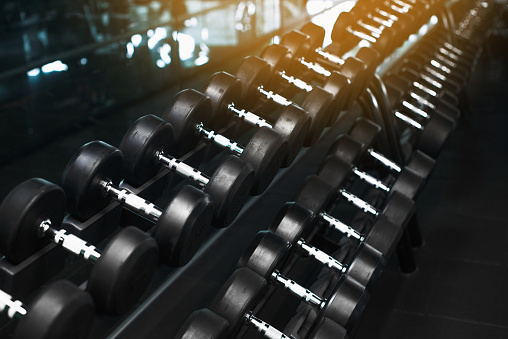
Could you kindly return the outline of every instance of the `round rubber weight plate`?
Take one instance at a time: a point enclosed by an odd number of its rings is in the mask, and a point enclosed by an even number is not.
[[[395,191],[391,191],[387,198],[383,209],[381,213],[396,224],[404,228],[407,224],[415,211],[415,202],[403,194],[399,192]]]
[[[349,99],[347,103],[344,107],[346,109],[350,108],[352,104],[356,101],[360,93],[366,88],[367,84],[368,77],[367,70],[367,66],[363,62],[358,59],[354,57],[350,57],[345,60],[345,63],[341,66],[340,71],[342,74],[349,78],[350,82],[351,82]]]
[[[332,155],[327,157],[320,168],[317,173],[319,177],[323,179],[328,185],[332,186],[334,190],[336,190],[343,185],[344,181],[352,174],[352,165],[337,156]]]
[[[283,88],[289,85],[285,80],[283,80],[279,73],[282,70],[287,70],[291,69],[292,60],[292,56],[287,48],[281,45],[276,44],[272,44],[265,47],[259,56],[268,63],[271,67],[270,72],[270,78],[267,83],[263,84],[268,84],[270,88],[278,90],[279,88]]]
[[[210,118],[211,128],[221,128],[226,125],[232,116],[232,115],[228,110],[228,106],[233,103],[239,106],[243,105],[241,97],[242,93],[242,85],[240,80],[231,74],[224,72],[216,72],[207,81],[203,89],[203,93],[211,99],[213,107],[212,109]]]
[[[207,228],[211,225],[213,216],[213,204],[209,196],[195,187],[189,186],[183,186],[181,190],[175,195],[166,208],[158,221],[153,235],[158,244],[160,253],[160,260],[165,264],[174,267],[179,267],[185,265],[194,255],[199,248],[207,232]]]
[[[296,203],[292,202],[287,202],[278,213],[270,227],[269,230],[281,236],[289,241],[293,245],[309,230],[315,219],[315,215],[310,211]]]
[[[110,181],[115,185],[119,185],[122,178],[124,164],[124,160],[121,151],[114,147],[101,141],[93,141],[84,145],[80,149],[71,159],[64,170],[62,182],[62,187],[66,193],[69,211],[72,216],[81,220],[85,220],[94,215],[110,203],[110,199],[103,196],[103,188],[101,183],[105,181]]]
[[[415,200],[424,184],[425,180],[409,168],[405,167],[399,174],[395,182],[391,188],[392,191],[396,191],[401,193],[411,199]]]
[[[346,329],[335,322],[329,318],[323,317],[317,324],[308,337],[310,339],[328,339],[332,338],[337,339],[347,339],[348,337]]]
[[[386,264],[386,261],[381,252],[374,248],[368,244],[362,243],[357,249],[353,258],[348,266],[347,274],[369,290],[377,283]]]
[[[258,195],[265,191],[270,184],[280,168],[288,152],[288,144],[284,137],[274,130],[267,127],[261,127],[252,137],[239,157],[253,166],[255,174],[254,184],[250,194]]]
[[[66,339],[71,338],[82,339],[87,338],[95,315],[93,302],[90,295],[67,281],[59,280],[44,288],[32,301],[27,310],[27,314],[21,318],[17,326],[14,338],[55,339]]]
[[[160,166],[155,160],[157,151],[166,151],[172,149],[173,130],[172,126],[160,118],[153,115],[148,115],[138,119],[129,127],[120,144],[119,148],[123,153],[125,161],[125,179],[133,185],[138,186],[154,176],[160,170]]]
[[[309,22],[302,26],[299,31],[309,36],[311,40],[311,48],[313,51],[323,46],[323,44],[326,32],[324,28],[313,23],[309,21]]]
[[[370,296],[365,287],[355,280],[346,275],[342,275],[339,280],[336,287],[326,305],[322,309],[320,313],[320,317],[327,317],[344,327],[351,330],[359,321]]]
[[[237,70],[236,75],[242,82],[242,93],[241,97],[242,103],[245,109],[250,109],[257,103],[259,95],[258,87],[262,85],[267,85],[270,77],[270,65],[264,60],[256,56],[249,56],[244,59]]]
[[[241,268],[234,271],[230,277],[223,286],[210,306],[210,310],[214,312],[228,321],[230,325],[228,338],[235,334],[241,326],[247,313],[252,310],[263,295],[268,285],[266,279],[247,268]]]
[[[37,235],[38,228],[43,221],[49,219],[53,225],[59,226],[61,224],[66,212],[66,201],[65,194],[62,189],[58,186],[39,178],[34,178],[23,182],[15,187],[5,198],[0,206],[0,252],[13,264],[18,264],[50,242],[44,239],[40,239]]]
[[[449,135],[454,128],[454,124],[453,121],[435,112],[425,125],[423,131],[420,131],[417,142],[417,148],[433,158],[437,158],[445,143]]]
[[[365,239],[365,243],[371,246],[375,249],[382,253],[385,258],[390,258],[402,234],[403,230],[401,226],[396,224],[391,221],[384,215],[380,215],[376,220],[368,234]]]
[[[305,208],[317,215],[329,206],[335,197],[335,189],[323,179],[315,175],[311,175],[306,178],[304,182],[300,187],[297,193],[294,195],[293,200]]]
[[[204,127],[210,126],[210,119],[213,108],[211,100],[203,94],[193,89],[185,89],[177,94],[166,110],[162,117],[173,126],[173,148],[169,153],[177,157],[181,157],[194,148],[201,139],[201,135],[197,132],[196,128],[198,124],[203,123]]]
[[[363,144],[364,151],[371,146],[374,140],[381,130],[380,126],[367,119],[363,118],[358,118],[348,133],[351,138],[360,143]]]
[[[289,49],[292,55],[296,57],[307,57],[312,47],[311,43],[311,39],[305,34],[297,30],[293,30],[283,35],[279,44]]]
[[[288,143],[288,153],[281,167],[286,167],[290,166],[302,148],[310,129],[311,124],[311,120],[307,113],[297,106],[291,105],[283,107],[279,117],[272,128],[285,137]]]
[[[88,283],[88,290],[95,300],[97,312],[112,315],[120,315],[132,308],[138,301],[148,286],[157,267],[159,255],[157,244],[154,239],[136,227],[127,227],[120,232],[109,242],[92,270]]]
[[[353,164],[357,163],[363,152],[364,148],[362,144],[354,139],[348,135],[341,135],[333,142],[328,151],[328,155],[338,157],[344,160],[345,162]]]
[[[307,112],[311,119],[311,125],[310,130],[304,145],[309,146],[313,145],[319,138],[323,132],[327,122],[332,114],[331,111],[333,108],[333,102],[334,98],[332,94],[319,87],[314,87],[311,92],[307,95],[302,103],[301,107]]]
[[[229,325],[228,321],[208,309],[200,309],[193,312],[182,326],[177,334],[176,333],[175,339],[226,339],[226,332]]]
[[[330,76],[323,85],[323,89],[333,95],[334,99],[332,104],[334,108],[330,110],[329,120],[326,123],[327,126],[331,125],[335,123],[341,111],[344,110],[345,106],[349,100],[351,83],[348,77],[345,76],[341,73],[333,71]]]
[[[435,166],[435,160],[429,156],[419,150],[414,151],[410,160],[406,166],[422,177],[427,181]]]
[[[284,261],[286,258],[291,245],[287,240],[272,232],[268,231],[259,231],[256,235],[242,255],[239,260],[237,267],[246,267],[268,280],[274,271],[284,266]]]
[[[212,199],[214,206],[214,216],[213,227],[220,228],[228,226],[237,216],[243,207],[247,199],[254,184],[254,171],[251,165],[247,163],[238,157],[233,155],[228,155],[214,172],[204,190]]]

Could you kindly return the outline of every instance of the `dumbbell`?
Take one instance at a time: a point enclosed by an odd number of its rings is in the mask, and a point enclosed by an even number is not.
[[[336,322],[347,329],[350,329],[357,324],[370,297],[368,292],[362,284],[347,275],[342,275],[339,281],[328,299],[317,295],[294,281],[282,275],[281,271],[284,267],[286,263],[287,257],[291,244],[284,238],[269,231],[260,231],[249,245],[238,261],[237,268],[246,267],[265,278],[268,283],[283,287],[291,294],[320,311],[322,317],[326,317]]]
[[[358,244],[364,244],[363,248],[369,246],[380,252],[379,255],[388,259],[392,254],[398,241],[402,235],[403,227],[393,222],[385,215],[370,205],[362,201],[373,213],[379,213],[368,234],[363,234],[359,232],[352,227],[345,224],[336,218],[325,212],[325,209],[329,207],[336,197],[336,189],[330,185],[322,178],[316,175],[310,175],[303,183],[293,198],[295,202],[315,214],[319,220],[324,222],[327,226],[339,232],[349,238],[354,238]],[[394,192],[393,196],[397,199],[403,197],[405,202],[408,200],[400,193]]]
[[[226,332],[229,325],[229,322],[223,318],[206,308],[203,308],[195,311],[188,317],[174,338],[177,339],[226,339]]]
[[[163,167],[177,174],[198,184],[213,202],[214,212],[213,225],[218,228],[226,227],[234,220],[247,200],[254,181],[254,171],[251,166],[239,158],[231,155],[223,160],[210,177],[194,168],[167,154],[173,150],[171,148],[173,129],[171,125],[160,118],[152,115],[148,115],[138,119],[129,127],[120,144],[119,148],[122,152],[125,160],[126,177],[128,181],[138,185],[152,177]]]
[[[252,311],[256,305],[264,295],[268,286],[266,279],[249,269],[247,267],[236,269],[223,286],[210,306],[210,310],[229,322],[225,337],[230,338],[234,336],[240,329],[245,324],[255,328],[259,332],[266,338],[289,338],[277,329],[255,316]],[[327,339],[331,338],[344,339],[348,338],[346,330],[341,326],[326,317],[322,317],[316,320],[316,324],[308,337],[310,339]]]
[[[319,64],[310,61],[315,57],[315,53],[318,43],[308,35],[298,31],[293,30],[282,36],[280,44],[288,49],[293,57],[293,67],[298,65],[297,73],[305,76],[311,73],[313,79],[323,83],[335,73]],[[377,65],[379,55],[373,49],[360,49],[355,57],[350,57],[344,60],[337,57],[334,59],[337,63],[337,67],[332,68],[349,79],[350,83],[349,98],[342,108],[348,109],[367,85],[370,81],[375,71],[374,65]]]
[[[287,106],[295,104],[281,95],[277,94],[270,90],[264,88],[269,83],[270,69],[270,65],[264,60],[255,56],[249,56],[242,61],[235,75],[241,80],[243,85],[242,92],[243,103],[247,108],[253,107],[259,98],[272,101],[281,106]],[[334,98],[332,94],[320,87],[314,87],[305,97],[300,107],[308,113],[311,118],[311,123],[310,130],[304,145],[313,145],[322,133],[330,114],[333,109],[333,102]]]
[[[404,172],[408,169],[415,173],[426,181],[432,172],[436,161],[419,150],[413,152],[404,166],[399,165],[379,152],[373,149],[372,145],[376,137],[381,130],[380,126],[365,118],[360,117],[353,124],[346,135],[341,136],[340,141],[336,141],[330,146],[328,154],[336,155],[353,164],[360,163],[368,158],[377,161],[386,168],[396,173],[400,177],[405,176]]]
[[[295,89],[309,93],[313,90],[313,86],[301,79],[295,77],[291,75],[291,71],[286,71],[293,69],[292,64],[292,57],[289,50],[284,46],[275,44],[271,44],[264,48],[260,55],[263,60],[267,61],[271,67],[270,72],[270,88],[281,89],[289,86]],[[349,99],[350,85],[350,80],[345,76],[333,70],[331,76],[327,79],[323,85],[323,89],[327,91],[333,95],[334,99],[326,125],[329,125],[335,122],[339,114],[343,109]]]
[[[127,189],[118,186],[122,178],[124,166],[124,157],[120,150],[106,143],[99,141],[93,141],[84,145],[76,152],[68,163],[63,173],[62,186],[67,194],[70,214],[77,219],[85,220],[96,214],[113,201],[120,203],[124,208],[154,222],[156,226],[152,234],[159,247],[160,260],[165,264],[174,267],[185,265],[193,256],[199,247],[213,218],[213,204],[208,195],[193,186],[183,186],[170,201],[164,210],[136,195]]]
[[[13,338],[16,339],[66,339],[71,338],[82,339],[87,338],[89,332],[95,315],[93,301],[89,293],[81,290],[70,282],[63,280],[58,280],[43,288],[31,301],[30,305],[27,308],[21,301],[12,299],[11,295],[5,292],[0,290],[0,311],[5,313],[11,319],[19,319]]]
[[[255,173],[254,184],[250,194],[258,195],[265,191],[270,184],[287,155],[288,147],[286,139],[273,129],[266,127],[260,128],[251,138],[245,148],[217,133],[205,128],[209,125],[210,113],[213,109],[211,100],[205,95],[193,89],[186,89],[178,93],[174,98],[163,115],[163,119],[169,122],[173,127],[173,136],[174,152],[176,156],[180,156],[193,149],[202,138],[222,147],[230,150],[239,155],[241,159],[253,166]]]
[[[291,245],[292,251],[298,251],[315,259],[329,269],[340,274],[346,274],[370,290],[379,278],[386,263],[384,259],[377,250],[368,245],[360,244],[348,264],[344,264],[317,248],[312,246],[305,241],[304,236],[315,227],[316,217],[312,212],[294,202],[288,202],[280,210],[268,230],[286,239]]]
[[[212,100],[213,110],[211,120],[217,126],[224,126],[230,116],[235,116],[243,120],[252,125],[260,127],[266,126],[273,129],[285,137],[288,143],[288,153],[281,167],[287,167],[293,162],[303,145],[310,128],[311,120],[307,113],[300,108],[294,105],[284,106],[275,122],[270,124],[264,119],[242,108],[242,84],[240,80],[231,74],[224,72],[217,72],[208,79],[202,92]]]
[[[0,206],[0,250],[9,262],[16,264],[20,263],[41,248],[51,242],[63,248],[67,251],[83,258],[94,265],[87,284],[87,289],[93,297],[98,312],[113,315],[122,314],[131,308],[139,299],[146,289],[156,269],[158,260],[158,249],[155,241],[139,229],[132,227],[127,227],[113,237],[102,251],[63,229],[57,229],[61,224],[66,212],[66,196],[61,187],[39,178],[34,178],[23,182],[17,186],[9,193]]]

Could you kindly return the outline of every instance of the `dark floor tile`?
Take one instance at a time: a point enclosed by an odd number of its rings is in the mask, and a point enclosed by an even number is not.
[[[466,262],[461,260],[442,259],[439,268],[435,285],[429,299],[428,315],[450,318],[496,326],[508,326],[506,319],[508,312],[508,290],[505,285],[508,280],[508,267],[497,265],[490,265],[479,263]]]

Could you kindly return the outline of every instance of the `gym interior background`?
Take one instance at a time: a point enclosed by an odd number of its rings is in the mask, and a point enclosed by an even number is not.
[[[68,0],[24,1],[4,0],[0,6],[0,142],[0,199],[4,199],[15,186],[28,179],[39,177],[60,185],[65,166],[77,150],[88,141],[101,140],[117,147],[128,128],[139,117],[149,114],[161,116],[177,93],[188,88],[200,90],[213,72],[224,71],[234,74],[245,56],[259,55],[266,45],[280,42],[282,36],[310,21],[326,28],[324,47],[331,43],[331,30],[338,15],[353,8],[356,1],[332,0],[255,0],[249,1],[177,0]],[[508,280],[508,219],[505,215],[508,164],[507,139],[508,118],[504,114],[508,108],[507,29],[506,4],[502,2],[458,0],[446,2],[449,8],[485,4],[499,8],[494,20],[480,21],[479,35],[470,35],[481,53],[459,97],[461,117],[439,156],[432,174],[416,203],[418,223],[424,243],[411,250],[417,267],[412,273],[400,272],[398,256],[392,256],[374,288],[361,320],[349,333],[355,338],[446,338],[455,335],[465,338],[508,338],[508,293],[505,287]],[[267,229],[283,203],[289,201],[305,178],[317,171],[331,143],[352,124],[342,114],[336,124],[327,128],[314,146],[302,149],[292,166],[279,171],[269,188],[261,195],[250,198],[234,222],[227,228],[210,231],[204,243],[190,262],[181,268],[159,266],[141,300],[128,312],[120,316],[96,315],[88,338],[172,338],[193,311],[208,307],[234,269],[238,260],[258,231]],[[30,273],[27,277],[37,288],[19,287],[19,293],[7,292],[29,304],[41,286],[58,279],[67,279],[85,288],[91,267],[70,254],[62,271],[38,284],[39,273]],[[299,302],[271,290],[270,303],[255,310],[263,319],[281,330],[299,322],[293,319]],[[163,206],[184,183],[165,172],[148,185],[142,196]],[[378,70],[380,76],[399,63],[436,23],[432,21],[408,43],[396,50]],[[201,144],[197,151],[185,157],[192,160],[195,153],[206,153],[207,161],[199,167],[205,173],[213,171],[225,154]],[[304,264],[293,264],[292,278],[310,283],[316,274],[316,267],[303,259]],[[122,217],[107,219],[113,234],[120,225],[138,223],[149,230],[145,220],[123,212]],[[11,338],[18,323],[4,315],[0,321],[0,337]],[[237,125],[225,129],[245,144],[254,131]],[[4,257],[0,263],[0,289],[6,289],[10,266]],[[244,328],[237,337],[245,338],[263,337],[255,331]],[[111,233],[100,238],[94,230],[92,238],[103,247],[111,237]]]

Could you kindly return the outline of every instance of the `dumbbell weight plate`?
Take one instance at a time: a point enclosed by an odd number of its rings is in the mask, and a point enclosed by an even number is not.
[[[56,225],[60,225],[66,213],[66,201],[65,194],[61,188],[55,185],[47,185],[46,181],[42,179],[31,179],[20,184],[5,197],[0,207],[0,252],[6,257],[8,261],[14,264],[18,264],[49,243],[51,241],[44,239],[40,239],[37,235],[37,229],[42,222],[49,219]]]
[[[111,181],[115,186],[121,182],[124,163],[123,155],[120,150],[100,141],[93,141],[84,145],[72,158],[67,165],[63,174],[62,187],[67,194],[68,208],[71,215],[81,220],[86,220],[108,205],[112,199],[103,196],[103,188],[99,183],[103,181]]]
[[[97,312],[109,314],[123,314],[134,306],[146,289],[156,269],[159,255],[157,245],[154,239],[136,227],[127,227],[115,235],[105,248],[91,273],[87,288],[94,297]]]
[[[327,122],[336,114],[332,112],[334,109],[333,102],[334,98],[332,94],[319,87],[314,87],[306,96],[301,106],[309,115],[311,118],[311,124],[309,133],[303,146],[311,146],[317,141],[323,132]]]
[[[258,101],[259,96],[258,87],[262,85],[266,86],[269,82],[271,72],[270,71],[270,65],[260,57],[250,56],[243,60],[235,74],[240,80],[242,84],[242,93],[241,97],[243,102],[242,103],[245,109],[251,109]]]
[[[95,315],[93,301],[89,294],[85,293],[77,287],[73,285],[68,281],[60,280],[49,285],[36,295],[30,304],[25,315],[18,322],[14,338],[51,339],[67,339],[71,338],[82,339],[86,338],[90,330]]]
[[[172,156],[180,157],[195,148],[202,137],[197,133],[196,128],[199,123],[203,123],[205,127],[210,125],[211,114],[213,107],[211,100],[206,96],[195,90],[183,90],[177,94],[163,115],[162,118],[173,126],[173,147]]]
[[[207,309],[200,309],[193,312],[182,326],[177,334],[176,333],[175,339],[225,339],[227,330],[229,325],[228,321]]]
[[[228,107],[231,103],[235,103],[237,105],[242,106],[243,102],[242,98],[242,84],[239,79],[225,72],[216,72],[206,82],[202,92],[210,98],[213,104],[210,121],[212,129],[221,128],[226,125],[233,115],[227,113]]]
[[[177,193],[164,210],[158,221],[154,231],[153,236],[159,245],[160,256],[160,260],[164,263],[172,267],[179,267],[184,265],[189,262],[200,246],[212,219],[213,215],[213,204],[209,197],[197,188],[186,185]]]
[[[450,119],[438,114],[433,114],[431,119],[429,119],[425,125],[423,130],[419,132],[416,147],[428,155],[434,158],[438,157],[451,132],[454,128],[454,122]]]
[[[281,112],[277,120],[273,126],[274,130],[278,132],[285,137],[288,143],[288,153],[281,167],[287,167],[291,165],[299,153],[304,144],[311,127],[311,119],[305,111],[293,105],[292,105],[281,108]]]
[[[323,317],[313,327],[312,331],[309,335],[308,339],[348,339],[347,331],[341,326],[329,318]]]
[[[159,171],[160,166],[155,159],[157,152],[162,150],[168,152],[172,147],[172,139],[173,129],[171,125],[158,117],[152,115],[148,115],[138,119],[135,123],[131,125],[125,134],[120,144],[119,148],[122,152],[125,160],[125,179],[133,185],[138,186],[154,176]]]

